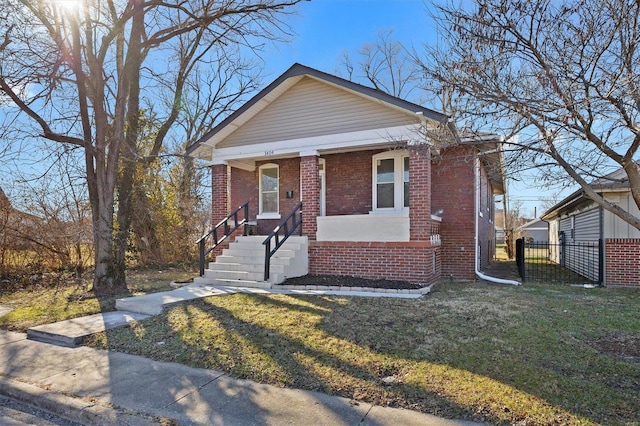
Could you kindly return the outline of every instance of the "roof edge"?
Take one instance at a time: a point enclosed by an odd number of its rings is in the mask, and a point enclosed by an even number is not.
[[[376,99],[421,115],[433,121],[440,122],[449,122],[449,116],[419,105],[388,94],[379,90],[356,83],[345,79],[295,62],[291,67],[273,81],[241,106],[188,147],[186,149],[186,154],[190,155],[204,142],[212,137],[254,105],[286,80],[293,77],[302,76],[310,76],[345,88]]]

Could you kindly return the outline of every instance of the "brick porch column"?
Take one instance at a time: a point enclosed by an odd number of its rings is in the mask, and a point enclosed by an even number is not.
[[[429,147],[423,147],[410,148],[409,161],[409,190],[410,198],[409,202],[410,218],[410,241],[428,241],[431,234],[431,157]]]
[[[224,164],[216,165],[211,166],[212,176],[212,224],[215,225],[225,217],[226,217],[229,212],[228,175],[228,167]]]
[[[317,217],[320,211],[319,200],[319,186],[318,155],[316,151],[311,153],[301,153],[300,170],[302,211],[302,233],[312,240],[316,240],[317,224]]]

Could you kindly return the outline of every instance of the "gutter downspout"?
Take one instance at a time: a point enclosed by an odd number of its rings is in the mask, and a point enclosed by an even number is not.
[[[474,199],[475,231],[475,274],[480,279],[500,284],[515,285],[522,285],[518,281],[503,279],[486,275],[479,271],[479,251],[478,247],[479,243],[479,221],[480,199],[480,162],[479,155],[477,155],[474,160],[475,178],[475,195]]]

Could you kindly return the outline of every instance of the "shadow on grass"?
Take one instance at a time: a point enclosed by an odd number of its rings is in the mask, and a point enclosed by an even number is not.
[[[216,322],[228,347],[215,347],[216,339],[208,342],[206,336],[200,335],[197,343],[182,340],[184,351],[194,351],[196,358],[203,361],[200,367],[221,368],[234,377],[255,380],[265,383],[322,392],[384,406],[399,406],[451,417],[474,418],[473,413],[434,392],[427,392],[419,387],[394,380],[403,374],[404,366],[397,362],[395,357],[378,354],[323,331],[321,324],[336,304],[328,299],[304,298],[304,305],[292,298],[291,303],[284,300],[257,296],[245,296],[261,304],[266,304],[284,311],[296,311],[318,317],[318,327],[302,327],[299,334],[289,333],[290,327],[270,326],[259,320],[255,321],[240,318],[236,311],[216,305],[213,298],[177,308],[182,310],[182,314],[192,319],[191,326],[201,322],[192,317],[203,315]],[[292,325],[300,325],[295,315],[290,319]],[[264,371],[256,371],[260,367]]]
[[[338,297],[304,297],[236,295],[222,298],[211,298],[173,308],[164,316],[140,323],[137,330],[115,332],[107,338],[116,350],[123,350],[161,360],[185,363],[198,367],[220,369],[234,376],[277,385],[319,391],[376,404],[404,407],[442,416],[486,421],[497,423],[517,419],[519,415],[526,417],[527,408],[554,412],[554,419],[569,423],[575,416],[557,407],[551,407],[543,401],[511,386],[481,374],[464,363],[447,363],[411,355],[412,340],[415,336],[406,323],[429,313],[419,311],[426,306],[415,301],[346,299]],[[496,400],[515,407],[527,407],[521,414],[492,407]],[[162,349],[145,347],[146,342],[163,340]],[[402,314],[407,309],[414,310],[415,316],[405,319]]]
[[[518,307],[482,305],[450,308],[451,300],[442,300],[439,306],[421,301],[371,299],[354,299],[314,298],[279,299],[277,305],[301,311],[299,300],[303,300],[322,313],[313,326],[318,335],[315,342],[310,337],[290,343],[289,330],[283,329],[275,338],[283,339],[288,347],[296,343],[295,349],[315,361],[305,365],[314,373],[313,378],[328,386],[330,392],[352,396],[355,388],[358,398],[377,403],[398,405],[430,412],[435,405],[454,415],[461,409],[471,418],[480,411],[489,421],[515,421],[530,418],[571,424],[591,419],[610,424],[623,424],[636,417],[640,401],[634,391],[640,383],[640,366],[603,356],[595,351],[589,341],[590,330],[585,324],[606,326],[594,313],[584,309],[588,303],[599,304],[583,292],[569,290],[570,303],[554,293],[544,305],[549,311],[533,313],[539,306],[530,306],[527,300],[517,300]],[[333,373],[365,381],[363,383],[333,383]],[[253,325],[246,334],[259,348],[264,346],[256,336],[261,327]],[[238,320],[238,311],[230,312],[225,327]],[[332,374],[322,375],[321,369],[328,366],[334,369]],[[516,309],[514,313],[506,315],[500,313],[501,309]],[[487,303],[500,302],[499,295]],[[634,311],[633,306],[627,306],[627,314]],[[391,378],[390,384],[380,382],[386,378]],[[506,292],[518,291],[513,289],[499,289]],[[496,401],[505,406],[495,408]],[[279,357],[281,366],[287,361]],[[302,382],[294,386],[308,386]],[[600,398],[604,394],[614,398]]]
[[[210,298],[174,307],[162,315],[140,323],[131,329],[110,332],[106,338],[111,348],[166,361],[174,361],[198,367],[223,370],[233,376],[283,386],[315,390],[382,405],[399,406],[439,415],[500,423],[555,424],[633,424],[640,409],[640,366],[597,351],[592,343],[612,330],[640,331],[637,313],[640,298],[598,289],[589,291],[551,285],[514,287],[456,283],[439,287],[426,299],[417,300],[304,296],[278,296],[236,295]]]

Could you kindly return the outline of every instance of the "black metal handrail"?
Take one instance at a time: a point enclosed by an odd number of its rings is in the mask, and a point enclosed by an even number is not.
[[[239,228],[244,225],[243,236],[248,235],[248,229],[249,213],[248,206],[249,202],[246,202],[232,212],[224,219],[216,225],[206,234],[201,237],[197,242],[199,245],[199,252],[200,258],[199,262],[200,276],[204,276],[205,266],[205,262],[206,256],[220,244],[230,235]],[[206,240],[213,234],[213,246],[206,250],[205,249]],[[218,230],[222,227],[224,227],[224,234],[218,239]],[[238,214],[242,209],[245,217],[240,220],[238,218]],[[233,229],[229,225],[229,220],[233,217]]]
[[[299,202],[294,208],[271,232],[262,243],[265,247],[264,281],[268,281],[270,273],[270,259],[291,235],[299,228],[300,235],[302,235],[302,202]],[[271,242],[275,237],[275,247],[271,250]],[[281,230],[284,231],[283,235],[279,235]],[[291,226],[289,226],[289,221],[291,220]]]

